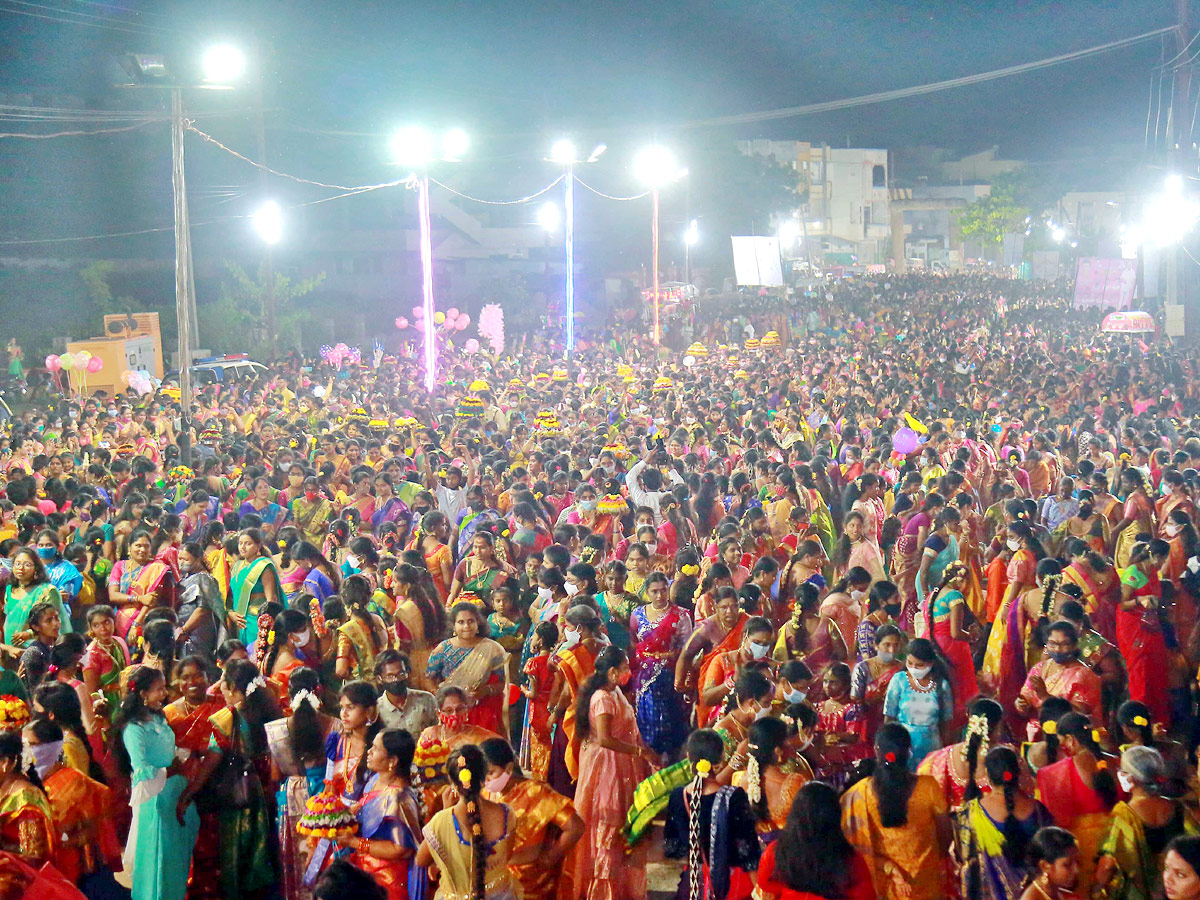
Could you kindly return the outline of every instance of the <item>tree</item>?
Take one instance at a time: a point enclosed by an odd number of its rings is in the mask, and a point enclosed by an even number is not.
[[[769,234],[774,219],[782,215],[791,214],[806,200],[799,174],[767,157],[743,154],[732,141],[718,140],[692,146],[688,151],[688,186],[692,216],[703,220],[704,232],[727,245],[729,235]]]
[[[219,297],[215,305],[211,323],[205,315],[203,341],[226,351],[242,350],[255,354],[265,351],[269,343],[266,328],[265,306],[267,291],[267,279],[265,263],[252,278],[240,264],[227,260],[224,265],[231,279],[221,281]],[[275,272],[276,333],[275,338],[276,352],[302,348],[302,330],[313,318],[310,310],[300,308],[295,301],[313,292],[325,279],[325,272],[297,282],[284,273]]]
[[[135,298],[128,296],[116,297],[109,282],[116,264],[109,260],[96,260],[83,267],[79,274],[92,305],[93,313],[91,322],[94,334],[103,334],[103,318],[107,315],[129,314],[137,310],[139,305]]]
[[[1009,173],[994,178],[989,194],[976,200],[964,208],[957,217],[962,237],[979,239],[985,245],[1002,243],[1004,233],[1025,230],[1025,220],[1031,213],[1028,185],[1021,173]]]

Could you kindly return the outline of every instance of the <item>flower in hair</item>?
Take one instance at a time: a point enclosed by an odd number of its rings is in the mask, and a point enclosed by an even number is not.
[[[1149,726],[1149,720],[1144,716],[1138,715],[1132,718],[1132,723],[1135,725],[1143,728]]]
[[[292,709],[298,709],[301,703],[307,703],[310,709],[316,710],[320,705],[317,701],[317,695],[306,688],[296,692],[296,696],[292,698]]]
[[[287,545],[287,541],[280,539],[282,540],[277,541],[277,545],[279,549],[286,549]]]
[[[706,776],[711,772],[712,766],[711,762],[706,759],[702,759],[695,764],[696,771],[701,775]]]
[[[896,755],[893,751],[889,751],[884,754],[884,760],[888,763],[894,763],[896,760]]]
[[[1007,783],[1011,782],[1013,779],[1013,773],[1010,771],[1005,771],[1003,774],[1003,781]]]
[[[1092,738],[1095,743],[1101,743],[1103,735],[1099,729],[1093,729],[1091,733]]]
[[[1042,725],[1042,730],[1045,735],[1050,736],[1057,735],[1058,731],[1057,721],[1049,720]]]
[[[470,770],[464,767],[460,771],[458,775],[458,779],[460,783],[465,789],[471,787],[472,777]]]
[[[700,568],[698,565],[692,564],[685,564],[680,568],[681,573],[688,576],[694,576],[699,574]]]

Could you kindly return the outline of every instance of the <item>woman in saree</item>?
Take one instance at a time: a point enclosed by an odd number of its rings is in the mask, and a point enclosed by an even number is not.
[[[375,476],[376,509],[369,519],[363,518],[364,523],[369,522],[371,529],[378,535],[380,527],[386,523],[395,523],[403,526],[403,533],[407,532],[412,515],[406,503],[394,494],[394,482],[391,476],[384,472]]]
[[[784,763],[794,755],[788,745],[793,734],[788,725],[780,719],[767,717],[751,724],[747,735],[746,769],[733,775],[732,784],[746,791],[760,841],[765,845],[774,841],[785,827],[794,800],[802,787],[812,779],[811,772],[790,772],[785,770]]]
[[[32,548],[22,546],[12,554],[12,578],[5,587],[3,636],[5,645],[22,647],[31,642],[34,636],[28,625],[29,613],[37,603],[48,602],[59,611],[62,632],[69,633],[71,629],[69,613],[64,606],[58,590],[49,582],[43,562]]]
[[[988,787],[983,762],[989,748],[1000,745],[1003,721],[1003,710],[995,700],[980,697],[970,705],[964,740],[946,746],[927,755],[917,768],[919,774],[929,775],[937,781],[943,792],[948,807],[952,812],[961,809],[966,802],[979,796]]]
[[[1127,467],[1120,474],[1120,483],[1126,497],[1121,519],[1114,524],[1111,530],[1112,553],[1117,569],[1124,569],[1131,564],[1130,556],[1139,534],[1154,534],[1154,506],[1146,491],[1145,479],[1141,471],[1132,467]]]
[[[388,900],[409,900],[424,894],[425,871],[412,864],[421,841],[421,814],[418,796],[410,785],[410,775],[416,746],[414,738],[406,730],[382,730],[375,738],[367,752],[366,763],[371,774],[361,799],[354,807],[359,826],[357,834],[344,834],[336,840],[340,846],[352,850],[350,862],[367,872],[385,889]]]
[[[177,557],[182,577],[179,586],[177,615],[181,627],[177,637],[181,642],[180,655],[197,655],[212,659],[224,633],[227,613],[217,582],[208,571],[200,545],[192,541],[182,546]]]
[[[1168,470],[1163,474],[1161,482],[1166,492],[1155,504],[1155,516],[1161,532],[1157,535],[1167,540],[1166,527],[1172,512],[1179,511],[1185,515],[1188,521],[1194,520],[1196,513],[1196,507],[1183,474],[1175,470]]]
[[[337,649],[335,672],[337,678],[374,681],[375,657],[390,646],[390,634],[382,618],[370,609],[372,594],[371,585],[364,575],[357,574],[347,577],[343,583],[340,595],[345,607],[347,619],[337,630]]]
[[[223,523],[219,521],[213,521],[206,525],[199,541],[203,549],[207,569],[217,582],[223,602],[228,606],[230,595],[230,581],[232,573],[232,558],[224,546],[225,530]]]
[[[675,664],[675,691],[685,697],[694,689],[697,694],[696,716],[700,727],[708,727],[717,710],[703,700],[705,691],[718,684],[715,663],[725,654],[737,650],[742,644],[744,627],[750,616],[740,609],[737,593],[730,589],[718,596],[714,615],[702,621],[687,640]]]
[[[915,630],[918,636],[928,637],[928,599],[937,586],[941,584],[943,573],[953,563],[958,563],[959,549],[956,535],[960,519],[958,511],[954,506],[946,506],[938,513],[931,532],[924,545],[914,584],[919,612]]]
[[[1058,760],[1037,770],[1038,796],[1053,818],[1056,825],[1072,832],[1078,840],[1080,849],[1080,875],[1078,885],[1080,894],[1086,896],[1092,886],[1097,854],[1109,830],[1111,809],[1118,799],[1118,786],[1114,774],[1118,760],[1105,754],[1095,740],[1091,724],[1086,716],[1071,712],[1060,717],[1057,724]]]
[[[975,501],[971,495],[961,492],[955,500],[960,513],[960,520],[956,535],[959,549],[958,561],[968,569],[961,589],[968,607],[981,626],[986,620],[987,605],[984,583],[983,546],[981,542],[983,531],[982,518],[972,509]]]
[[[627,652],[631,649],[631,639],[629,623],[631,613],[640,603],[638,597],[626,589],[627,571],[626,566],[619,560],[613,559],[603,567],[600,583],[603,587],[594,597],[612,644]]]
[[[1031,717],[1030,733],[1035,732],[1041,706],[1050,698],[1057,697],[1068,701],[1075,711],[1088,716],[1101,728],[1105,722],[1101,681],[1099,676],[1079,658],[1078,634],[1074,625],[1067,621],[1057,621],[1045,631],[1045,657],[1031,667],[1025,683],[1015,704],[1018,715]]]
[[[1179,835],[1200,835],[1200,824],[1195,815],[1181,800],[1164,797],[1163,792],[1168,783],[1166,764],[1158,751],[1148,747],[1132,746],[1122,753],[1118,778],[1128,790],[1129,799],[1116,803],[1112,811],[1112,822],[1100,847],[1094,882],[1112,900],[1139,900],[1156,896],[1160,871],[1167,844]]]
[[[426,674],[430,653],[442,640],[446,630],[445,611],[443,606],[425,590],[428,574],[414,566],[402,563],[392,571],[392,592],[396,599],[395,620],[407,631],[409,644],[407,650],[412,666],[412,683],[417,689],[433,692],[436,688]]]
[[[818,589],[813,584],[803,584],[798,590],[792,617],[780,630],[772,658],[777,663],[796,658],[802,659],[814,675],[814,689],[809,699],[813,703],[823,698],[822,680],[826,669],[835,662],[846,661],[850,658],[849,645],[832,618],[819,614]]]
[[[251,484],[251,496],[242,503],[238,515],[245,515],[250,514],[258,516],[262,522],[262,530],[266,536],[273,537],[286,517],[288,511],[271,499],[272,490],[269,480],[261,477],[254,480]]]
[[[885,624],[878,627],[873,633],[875,653],[856,664],[851,673],[850,698],[861,706],[865,723],[864,730],[865,739],[869,743],[873,742],[875,734],[883,721],[883,706],[888,686],[893,677],[903,671],[904,665],[902,652],[905,637],[894,624]]]
[[[1089,490],[1080,490],[1078,498],[1079,506],[1077,513],[1064,521],[1052,533],[1055,547],[1063,550],[1072,539],[1082,540],[1091,550],[1102,555],[1106,553],[1110,538],[1110,530],[1108,520],[1100,512],[1096,511],[1094,494]]]
[[[450,524],[446,514],[436,510],[426,514],[421,520],[419,527],[414,530],[415,548],[421,552],[441,603],[446,604],[453,579],[452,555],[448,544],[450,537]]]
[[[479,598],[486,605],[491,606],[492,589],[509,578],[515,578],[517,573],[512,567],[497,558],[494,537],[485,531],[476,531],[471,540],[471,552],[460,561],[454,571],[446,606],[453,606],[461,593],[466,592]]]
[[[876,894],[882,900],[940,900],[951,895],[945,855],[952,840],[952,825],[942,793],[933,778],[914,774],[909,763],[911,744],[908,731],[895,723],[882,726],[875,742],[876,766],[872,775],[849,788],[842,797],[842,828],[848,840],[866,862]]]
[[[902,606],[900,625],[902,630],[911,633],[917,616],[919,599],[916,584],[917,573],[922,565],[925,545],[933,525],[934,518],[945,506],[945,499],[934,491],[928,495],[921,510],[910,517],[904,525],[893,551],[890,568],[890,575],[900,591]]]
[[[22,767],[23,744],[20,730],[0,731],[0,849],[18,855],[31,866],[38,867],[55,862],[58,830],[53,820],[50,804],[44,791],[29,781]],[[173,900],[182,900],[182,894]],[[149,900],[140,896],[137,900]]]
[[[288,608],[281,611],[275,616],[265,643],[265,654],[259,664],[261,673],[270,680],[277,696],[284,699],[289,693],[289,680],[293,672],[302,667],[320,667],[320,655],[317,651],[318,642],[313,640],[312,624],[308,612],[297,608]],[[285,712],[289,711],[285,704]]]
[[[550,658],[548,665],[553,678],[548,705],[550,710],[550,726],[555,725],[548,767],[548,782],[567,797],[573,794],[573,786],[579,776],[579,756],[581,741],[576,728],[577,701],[584,682],[593,672],[596,657],[603,647],[599,639],[601,620],[592,607],[582,604],[570,608],[560,621],[562,641],[560,647]]]
[[[165,720],[162,708],[167,696],[167,683],[161,672],[147,667],[137,667],[129,677],[128,691],[114,717],[116,747],[122,770],[132,778],[133,824],[125,845],[124,870],[132,875],[132,895],[135,900],[185,900],[193,850],[201,822],[189,795],[189,781],[176,771],[176,745],[173,731]]]
[[[238,537],[238,548],[239,560],[234,564],[230,588],[230,618],[238,631],[238,637],[247,648],[253,647],[258,637],[258,619],[263,607],[269,602],[280,602],[283,596],[277,569],[268,553],[264,536],[256,527],[241,530]]]
[[[1093,550],[1083,539],[1071,538],[1064,545],[1064,553],[1070,563],[1063,571],[1063,584],[1076,584],[1082,593],[1081,602],[1094,628],[1109,641],[1115,640],[1116,624],[1116,608],[1119,600],[1120,584],[1119,574],[1100,552]]]
[[[948,666],[954,698],[954,710],[953,727],[960,728],[966,723],[966,709],[968,704],[979,692],[971,647],[981,637],[981,629],[972,616],[962,592],[968,573],[967,568],[955,560],[943,570],[940,582],[925,604],[926,632],[936,644]]]
[[[512,747],[502,738],[490,738],[479,745],[487,761],[487,780],[483,783],[487,798],[508,806],[513,815],[514,831],[509,870],[515,880],[521,884],[523,900],[553,900],[557,897],[573,896],[570,885],[572,873],[571,852],[583,834],[584,826],[571,801],[544,783],[528,778],[517,765]]]
[[[850,644],[865,613],[869,587],[871,583],[871,576],[867,569],[855,566],[829,588],[829,593],[822,599],[819,609],[819,615],[829,619],[836,624],[838,632],[846,642],[847,651],[851,650]]]
[[[333,504],[322,494],[319,479],[309,475],[302,484],[302,493],[291,500],[291,520],[299,529],[305,540],[317,547],[321,547],[325,538],[328,523],[335,517]]]
[[[874,544],[877,551],[881,543],[883,522],[887,515],[882,497],[883,490],[886,486],[876,474],[866,473],[857,477],[853,483],[857,497],[853,500],[849,511],[859,512],[863,517],[863,530],[865,540]]]
[[[236,900],[252,897],[275,886],[278,880],[272,843],[271,809],[263,786],[269,783],[269,757],[265,724],[280,717],[280,711],[256,666],[246,659],[227,662],[219,686],[227,706],[210,717],[212,732],[203,778],[211,777],[227,754],[238,754],[257,771],[259,782],[244,808],[221,808],[218,813],[218,828],[220,836],[220,880],[225,899]]]
[[[502,646],[489,637],[489,628],[481,610],[475,604],[463,602],[451,609],[453,636],[441,642],[430,655],[426,671],[427,676],[439,689],[447,685],[456,686],[466,691],[474,702],[467,717],[470,724],[499,734],[504,732],[502,712],[505,681],[504,664],[508,655]]]
[[[685,609],[672,603],[670,599],[668,578],[664,574],[655,572],[647,576],[644,587],[649,603],[634,610],[630,622],[635,643],[633,688],[638,729],[647,746],[661,754],[675,753],[682,745],[690,728],[683,696],[676,688],[676,673],[679,656],[693,629],[691,617]]]
[[[774,643],[774,627],[769,619],[755,616],[749,619],[743,628],[743,640],[739,647],[721,654],[707,667],[704,680],[699,688],[699,701],[709,711],[704,719],[697,719],[698,727],[711,727],[742,669],[755,661],[768,659]],[[732,592],[731,588],[721,589]]]
[[[353,509],[358,515],[358,521],[365,524],[370,531],[370,524],[377,510],[376,499],[372,492],[373,482],[372,473],[361,470],[354,474],[352,484],[352,495],[344,505],[341,514],[343,518],[348,518],[347,511]],[[343,495],[339,494],[339,501]]]
[[[1186,511],[1177,507],[1170,512],[1162,524],[1162,534],[1169,547],[1167,561],[1160,573],[1162,579],[1171,583],[1174,588],[1171,611],[1171,620],[1181,645],[1186,647],[1197,619],[1197,599],[1184,581],[1184,575],[1188,573],[1188,561],[1200,554],[1200,542],[1192,519]]]
[[[1163,633],[1160,608],[1162,593],[1158,574],[1170,551],[1164,541],[1156,539],[1146,543],[1136,543],[1130,549],[1128,566],[1121,571],[1121,599],[1117,613],[1117,645],[1126,664],[1129,681],[1129,698],[1146,704],[1155,720],[1170,728],[1171,715],[1166,674],[1169,668],[1169,658]]]
[[[1038,830],[1053,823],[1051,817],[1041,803],[1026,794],[1021,787],[1022,774],[1017,754],[1008,747],[998,746],[989,751],[984,758],[981,775],[988,793],[978,793],[956,813],[954,858],[960,874],[961,896],[978,900],[1013,900],[1019,896],[1031,872],[1027,852],[1029,843]]]
[[[204,657],[186,656],[176,664],[174,676],[175,686],[181,697],[163,708],[164,715],[175,736],[177,751],[186,751],[186,757],[181,761],[180,770],[190,783],[198,781],[203,765],[203,756],[210,746],[212,727],[210,718],[224,706],[224,699],[219,694],[212,698],[208,693],[209,683]],[[215,898],[221,896],[219,877],[219,826],[214,805],[200,801],[200,830],[193,852],[192,896],[199,898]]]
[[[325,745],[336,724],[335,720],[321,712],[321,680],[318,670],[301,667],[293,672],[288,686],[291,715],[266,723],[265,730],[272,770],[272,781],[278,784],[276,799],[276,825],[281,873],[280,887],[284,900],[306,900],[312,894],[302,882],[313,850],[296,830],[309,798],[322,791],[326,767]]]
[[[1006,709],[1011,709],[1026,676],[1024,635],[1020,619],[1022,608],[1020,600],[1022,594],[1036,585],[1036,567],[1039,560],[1045,554],[1027,522],[1017,521],[1009,524],[1006,529],[1005,550],[1012,555],[1005,567],[1006,587],[1005,594],[988,637],[983,663],[980,670],[980,680]],[[1013,728],[1020,728],[1020,722],[1012,721]]]
[[[340,590],[342,576],[340,570],[321,553],[316,546],[302,539],[292,545],[288,553],[293,564],[293,569],[299,576],[297,585],[293,593],[289,595],[289,602],[292,597],[302,593],[314,598],[322,603]]]
[[[841,577],[852,568],[864,568],[870,575],[871,583],[885,580],[887,576],[882,553],[878,544],[868,538],[865,529],[865,520],[861,511],[855,510],[847,514],[843,527],[843,536],[838,542],[831,557],[834,568],[835,577]]]
[[[123,640],[115,636],[116,613],[110,606],[98,604],[89,608],[87,615],[88,633],[91,640],[87,647],[82,662],[82,678],[89,693],[101,692],[108,702],[110,710],[115,710],[121,699],[120,680],[121,674],[131,663],[132,657],[128,648]]]

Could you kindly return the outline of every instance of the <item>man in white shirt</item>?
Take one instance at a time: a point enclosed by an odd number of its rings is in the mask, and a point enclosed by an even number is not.
[[[407,654],[394,650],[385,650],[376,657],[374,672],[382,690],[377,705],[379,715],[386,729],[400,729],[408,732],[416,739],[425,728],[437,723],[437,710],[434,696],[428,692],[410,688],[411,663]]]
[[[630,498],[636,507],[643,506],[653,509],[656,525],[661,523],[662,519],[660,504],[663,498],[671,496],[670,490],[662,490],[662,472],[657,469],[647,469],[648,464],[659,451],[657,448],[650,450],[646,455],[629,469],[626,478],[626,484]],[[667,477],[672,485],[685,484],[674,467],[667,466]]]

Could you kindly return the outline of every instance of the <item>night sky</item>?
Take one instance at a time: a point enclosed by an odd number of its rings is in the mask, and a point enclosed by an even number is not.
[[[998,143],[1003,156],[1041,160],[1088,158],[1143,144],[1151,70],[1164,49],[1158,40],[1030,74],[913,99],[731,129],[688,129],[689,120],[834,99],[961,76],[1096,45],[1173,23],[1173,2],[864,2],[729,0],[722,2],[474,2],[470,3],[336,2],[251,0],[159,3],[84,0],[0,0],[0,88],[7,97],[32,92],[34,105],[55,105],[54,91],[79,96],[95,109],[157,102],[111,88],[121,77],[115,61],[120,50],[167,51],[181,59],[197,56],[211,35],[250,47],[256,39],[271,50],[264,63],[268,134],[273,165],[307,176],[352,184],[395,176],[385,164],[386,134],[399,122],[462,126],[472,134],[474,163],[508,173],[501,182],[516,191],[545,179],[536,168],[550,141],[564,133],[609,143],[609,167],[595,177],[614,192],[634,188],[623,166],[649,135],[680,142],[762,136],[880,147],[939,145],[968,153]],[[165,131],[147,136],[0,142],[0,198],[13,213],[0,223],[0,239],[48,236],[93,224],[97,231],[169,223],[169,192],[161,186]],[[189,176],[196,213],[205,214],[255,177],[201,154]],[[234,116],[201,123],[228,143],[255,155],[248,121]],[[253,104],[248,91],[191,101],[204,112],[236,112]],[[38,130],[38,126],[9,122],[1,130]],[[13,12],[72,19],[73,25]]]

